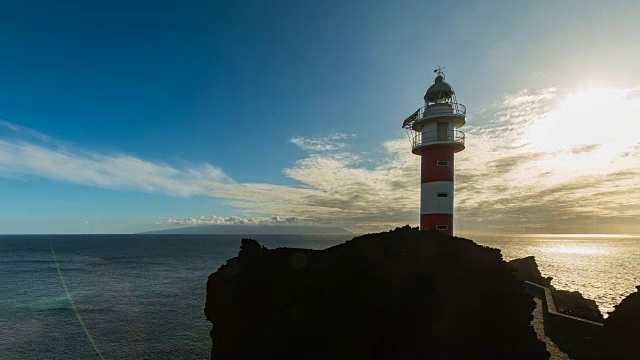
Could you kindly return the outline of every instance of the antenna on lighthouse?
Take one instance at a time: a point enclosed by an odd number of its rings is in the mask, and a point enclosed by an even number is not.
[[[444,81],[444,74],[443,70],[447,67],[438,66],[438,68],[432,71],[435,73],[439,76],[441,76],[443,79]]]

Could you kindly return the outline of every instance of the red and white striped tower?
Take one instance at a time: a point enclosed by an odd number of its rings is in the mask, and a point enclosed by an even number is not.
[[[457,129],[466,124],[466,110],[464,106],[456,102],[455,92],[450,84],[444,81],[445,77],[441,68],[434,71],[437,75],[433,83],[428,89],[424,97],[424,106],[406,119],[403,124],[410,137],[412,146],[412,152],[417,155],[421,155],[421,191],[420,230],[436,229],[453,235],[454,185],[454,154],[464,150],[465,134]]]

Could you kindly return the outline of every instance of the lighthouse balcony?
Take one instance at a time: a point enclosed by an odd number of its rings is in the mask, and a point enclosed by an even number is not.
[[[413,120],[409,125],[414,131],[420,131],[424,124],[431,120],[432,121],[441,121],[444,119],[452,120],[456,128],[463,126],[466,121],[466,108],[464,105],[457,103],[446,102],[444,103],[433,103],[419,109]]]
[[[417,155],[421,155],[422,149],[427,147],[438,146],[449,146],[453,147],[455,152],[463,151],[465,147],[465,136],[464,132],[457,130],[450,130],[446,131],[436,130],[422,133],[418,132],[414,134],[411,140],[412,142],[412,152]]]
[[[446,102],[444,103],[434,103],[424,107],[421,110],[421,114],[420,118],[427,118],[435,116],[448,115],[453,115],[465,117],[466,115],[466,108],[463,104]]]

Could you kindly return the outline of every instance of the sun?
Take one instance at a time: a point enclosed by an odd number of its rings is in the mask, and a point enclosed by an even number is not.
[[[529,143],[542,150],[549,151],[580,151],[580,149],[607,149],[612,153],[618,153],[624,149],[633,146],[637,141],[640,128],[640,98],[631,97],[633,91],[611,88],[591,88],[566,95],[557,107],[533,122],[527,132],[527,139]]]
[[[529,153],[543,154],[538,160],[528,164],[527,169],[519,175],[524,176],[533,172],[540,174],[549,174],[544,181],[551,183],[556,183],[579,177],[611,174],[616,171],[621,171],[640,167],[640,157],[631,155],[638,148],[640,128],[640,98],[637,89],[589,88],[564,95],[558,94],[557,105],[545,113],[534,118],[524,129],[524,142]]]

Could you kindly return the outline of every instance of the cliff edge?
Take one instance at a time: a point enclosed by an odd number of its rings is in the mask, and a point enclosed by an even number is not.
[[[616,305],[614,311],[609,313],[608,317],[604,322],[602,331],[599,335],[593,342],[593,349],[590,356],[585,359],[602,359],[635,360],[640,359],[640,286],[636,286],[637,291],[629,295],[618,305]]]
[[[447,358],[454,359],[547,359],[549,355],[530,325],[534,303],[513,277],[513,268],[503,261],[499,250],[478,245],[469,240],[450,236],[436,231],[425,231],[404,227],[389,232],[359,236],[345,243],[320,251],[286,248],[268,250],[254,240],[244,239],[238,257],[231,259],[216,272],[210,275],[207,284],[206,317],[212,324],[212,359],[352,359],[356,358],[385,359]]]

